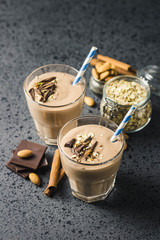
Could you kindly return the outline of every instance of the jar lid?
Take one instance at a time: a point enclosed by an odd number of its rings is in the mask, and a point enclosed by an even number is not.
[[[140,78],[142,78],[147,81],[150,86],[151,90],[152,93],[158,96],[160,96],[160,67],[155,65],[148,65],[150,66],[146,66],[143,68],[138,70],[137,72],[137,76]]]

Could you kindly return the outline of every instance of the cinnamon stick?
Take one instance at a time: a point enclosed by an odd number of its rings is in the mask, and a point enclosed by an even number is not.
[[[128,71],[131,67],[131,65],[124,63],[115,59],[111,58],[107,56],[105,56],[98,54],[97,56],[97,60],[98,59],[102,61],[105,61],[106,63],[106,61],[114,65],[119,68],[124,69],[122,70]]]
[[[63,168],[61,168],[59,174],[58,182],[56,183],[60,183],[59,182],[63,177],[65,174],[65,172]]]
[[[117,70],[119,74],[124,75],[129,75],[136,76],[136,72],[137,71],[133,70],[126,71],[120,68],[116,67],[116,71]]]
[[[53,159],[51,169],[49,182],[47,187],[44,191],[44,192],[47,196],[51,196],[52,193],[57,189],[57,185],[58,183],[64,175],[64,171],[62,168],[59,172],[60,164],[60,154],[58,149],[56,149]]]

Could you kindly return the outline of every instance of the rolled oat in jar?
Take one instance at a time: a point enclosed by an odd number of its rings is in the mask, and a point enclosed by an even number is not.
[[[101,115],[110,119],[119,125],[128,111],[132,105],[136,105],[136,110],[129,121],[124,129],[125,132],[133,132],[138,131],[145,127],[149,122],[151,118],[152,107],[150,97],[150,88],[147,82],[137,77],[131,76],[124,75],[113,78],[104,85],[103,91],[103,95],[100,106]]]

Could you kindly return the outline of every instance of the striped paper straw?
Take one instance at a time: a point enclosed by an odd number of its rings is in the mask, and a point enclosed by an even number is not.
[[[120,124],[114,134],[111,138],[111,140],[110,138],[111,142],[114,142],[117,138],[117,137],[122,131],[130,119],[134,112],[136,108],[135,106],[134,108],[133,104],[129,110]]]
[[[79,82],[87,68],[95,53],[97,49],[96,47],[92,47],[88,55],[79,71],[77,75],[72,84],[73,85],[77,84]]]

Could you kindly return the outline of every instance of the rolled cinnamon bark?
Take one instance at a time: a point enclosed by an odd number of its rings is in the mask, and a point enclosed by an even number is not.
[[[61,168],[59,173],[58,184],[59,182],[63,177],[65,174],[65,172],[63,168]]]
[[[131,65],[124,63],[115,59],[111,58],[107,56],[105,56],[98,54],[97,56],[97,60],[98,59],[102,61],[105,61],[106,63],[106,61],[114,65],[119,68],[124,69],[122,70],[128,71],[131,67]]]
[[[124,75],[129,75],[136,76],[136,70],[134,70],[126,71],[120,68],[116,67],[117,70],[119,74]]]
[[[60,164],[60,156],[59,151],[60,150],[56,149],[53,159],[51,169],[49,183],[47,187],[44,191],[44,192],[47,196],[51,196],[52,193],[57,189],[57,185],[58,183],[64,175],[64,171],[61,167],[61,169],[59,172]]]

